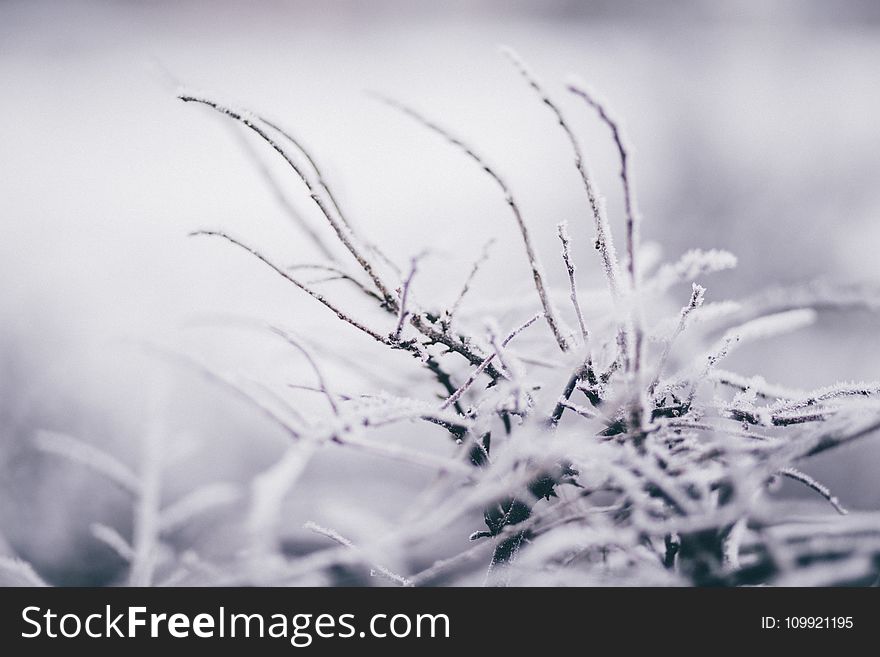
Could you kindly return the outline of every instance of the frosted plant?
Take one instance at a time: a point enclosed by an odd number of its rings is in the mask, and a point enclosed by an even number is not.
[[[180,100],[209,107],[248,132],[281,158],[326,224],[324,232],[298,212],[248,141],[245,146],[283,208],[325,261],[286,266],[226,230],[199,230],[192,234],[226,241],[382,349],[411,356],[404,387],[375,367],[365,367],[341,345],[325,345],[268,323],[259,329],[287,343],[310,367],[312,378],[280,391],[196,364],[198,371],[251,404],[289,437],[290,447],[251,483],[242,526],[246,544],[231,567],[213,568],[192,554],[180,558],[165,583],[332,583],[339,568],[380,575],[374,581],[409,586],[433,584],[670,584],[674,585],[833,584],[874,582],[880,570],[880,512],[849,513],[827,487],[799,469],[809,458],[873,434],[880,426],[879,383],[839,383],[813,391],[797,390],[722,368],[732,350],[809,326],[819,312],[856,306],[880,308],[875,290],[814,283],[791,289],[770,289],[746,300],[714,300],[704,278],[736,267],[736,257],[723,250],[692,250],[666,265],[640,239],[641,221],[628,145],[620,124],[595,94],[575,79],[566,84],[573,104],[597,117],[609,132],[619,157],[625,231],[619,258],[601,194],[588,169],[586,154],[560,104],[514,52],[502,51],[549,112],[547,129],[555,123],[569,149],[585,196],[582,222],[556,226],[562,254],[552,264],[567,273],[565,289],[552,287],[532,235],[550,229],[526,217],[502,171],[456,132],[398,100],[380,99],[460,151],[501,195],[521,245],[522,275],[530,277],[535,296],[475,302],[473,284],[493,252],[491,241],[452,285],[447,300],[419,298],[422,255],[396,254],[410,264],[402,268],[351,221],[315,158],[298,138],[272,120],[201,93],[181,91]],[[331,448],[357,450],[399,461],[430,475],[396,525],[353,540],[306,517],[294,520],[327,546],[293,558],[281,549],[282,506],[315,453]],[[40,447],[89,466],[133,494],[136,526],[131,543],[110,527],[95,526],[94,535],[131,563],[130,583],[153,584],[163,534],[233,495],[231,489],[202,489],[163,509],[159,502],[160,467],[155,441],[146,440],[142,472],[137,474],[111,456],[75,439],[44,433]],[[446,454],[383,438],[383,428],[402,423],[430,423],[450,436]],[[373,382],[369,391],[337,390],[323,373],[322,362],[332,359]],[[578,285],[574,254],[586,244],[595,252],[605,287],[595,290]],[[453,532],[470,533],[471,548],[425,559],[424,548]],[[782,477],[807,487],[818,503],[807,507],[771,495]],[[36,584],[39,580],[24,563],[3,560],[0,570]],[[335,283],[371,304],[373,311],[351,310]],[[291,391],[319,395],[323,404],[296,405]]]
[[[414,294],[420,255],[402,270],[349,222],[314,159],[300,141],[273,121],[199,94],[182,91],[180,100],[206,105],[250,130],[285,160],[349,256],[336,255],[311,226],[305,232],[328,262],[284,268],[227,231],[203,230],[193,234],[220,238],[250,254],[349,325],[388,349],[408,352],[426,373],[421,397],[381,393],[342,396],[330,391],[312,355],[295,343],[313,366],[329,410],[325,417],[274,418],[299,446],[254,484],[253,536],[265,536],[284,496],[313,450],[332,443],[385,455],[437,473],[395,529],[358,546],[335,531],[309,522],[305,527],[336,544],[299,558],[277,562],[275,572],[291,583],[332,567],[362,565],[400,585],[469,582],[482,570],[486,583],[817,584],[874,581],[880,564],[880,513],[848,513],[826,487],[797,468],[804,460],[871,434],[880,426],[877,383],[841,383],[815,391],[794,390],[721,369],[726,356],[754,341],[798,330],[815,321],[817,310],[858,305],[877,307],[871,290],[814,284],[791,290],[771,290],[751,300],[708,302],[703,277],[735,267],[736,257],[724,250],[690,251],[674,262],[641,271],[638,209],[626,140],[619,124],[586,85],[572,80],[567,89],[608,127],[619,155],[625,217],[625,259],[619,260],[602,199],[587,168],[584,153],[560,105],[513,52],[503,52],[550,111],[569,145],[586,195],[584,226],[557,226],[569,288],[565,296],[551,287],[531,236],[536,227],[527,221],[502,173],[473,146],[435,120],[396,100],[380,99],[433,132],[474,162],[501,192],[522,242],[539,312],[520,300],[500,305],[496,320],[462,312],[471,284],[490,255],[489,244],[464,277],[452,304],[425,303]],[[400,573],[383,566],[383,556],[400,555],[482,511],[485,527],[472,532],[473,548],[420,569]],[[399,421],[427,421],[445,428],[453,442],[446,457],[369,438],[366,433]],[[572,252],[582,240],[594,245],[608,289],[583,291],[577,284]],[[831,515],[774,500],[769,491],[781,476],[801,483],[827,502]],[[375,304],[376,316],[358,318],[317,288],[332,280],[343,280]],[[683,282],[693,286],[676,317],[655,316],[659,300]],[[690,359],[677,353],[678,338],[686,332],[699,347]],[[321,270],[329,277],[308,283],[297,276],[303,270]],[[502,331],[500,318],[519,312],[523,319]],[[576,332],[567,327],[565,314],[577,321]],[[545,340],[532,325],[546,323]],[[566,295],[570,310],[559,310]]]

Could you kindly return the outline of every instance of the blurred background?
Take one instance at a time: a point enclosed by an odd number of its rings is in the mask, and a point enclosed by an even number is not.
[[[282,346],[240,326],[239,318],[270,319],[351,349],[368,372],[375,348],[243,255],[218,242],[186,237],[198,228],[221,228],[243,237],[283,263],[314,262],[319,255],[290,222],[255,168],[241,139],[221,117],[175,99],[177,85],[203,89],[274,117],[309,144],[356,225],[401,261],[429,246],[433,252],[417,289],[422,297],[455,298],[446,271],[465,272],[488,237],[499,236],[499,254],[478,282],[480,299],[531,284],[505,206],[495,190],[459,152],[363,93],[374,89],[406,101],[462,135],[505,174],[529,220],[553,281],[564,283],[555,236],[556,222],[569,220],[584,285],[601,281],[582,193],[566,144],[549,114],[496,49],[502,43],[518,51],[564,108],[579,136],[622,241],[617,166],[605,128],[563,88],[567,75],[576,73],[607,100],[629,136],[646,237],[673,260],[690,247],[729,249],[740,257],[740,267],[704,281],[713,300],[750,295],[766,286],[818,279],[876,283],[880,277],[880,128],[880,82],[880,4],[867,0],[757,0],[657,2],[641,0],[267,1],[84,1],[48,2],[4,0],[0,13],[0,553],[24,556],[53,584],[99,584],[115,581],[122,563],[88,533],[95,520],[129,531],[125,497],[84,469],[34,450],[35,431],[44,429],[73,434],[136,464],[142,435],[159,429],[175,444],[193,443],[197,456],[169,473],[166,494],[172,497],[200,481],[245,481],[278,458],[286,439],[248,408],[191,373],[144,351],[144,342],[187,353],[221,371],[231,370],[280,385],[309,378],[300,361]],[[406,467],[337,452],[318,457],[289,501],[290,541],[303,551],[300,525],[311,518],[351,535],[393,521],[423,476]],[[877,318],[864,312],[823,315],[815,327],[783,342],[770,340],[739,353],[730,368],[800,388],[878,377]],[[880,508],[875,440],[815,462],[812,469],[852,508]],[[272,158],[262,158],[312,225],[326,232],[301,186]],[[238,530],[233,521],[189,529],[209,549],[233,551]],[[356,368],[329,364],[335,386],[355,392],[362,383]],[[420,429],[418,438],[445,450],[443,433]]]

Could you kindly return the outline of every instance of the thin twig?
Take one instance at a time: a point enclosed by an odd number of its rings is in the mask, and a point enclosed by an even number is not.
[[[342,212],[341,208],[335,196],[329,187],[323,174],[315,159],[310,152],[303,144],[301,140],[296,137],[289,131],[283,128],[276,122],[270,120],[262,116],[257,116],[263,123],[277,132],[291,143],[305,158],[314,172],[318,184],[323,190],[339,218],[342,222],[350,231],[355,232],[346,215]]]
[[[575,274],[576,268],[570,253],[570,240],[567,222],[562,222],[557,225],[558,235],[562,244],[562,256],[567,270],[570,286],[570,297],[577,317],[583,340],[585,345],[589,343],[589,334],[579,302],[578,298]]]
[[[287,387],[293,390],[298,390],[312,392],[324,395],[324,391],[320,388],[314,386],[310,386],[302,384],[288,383]],[[343,401],[349,401],[353,398],[351,395],[336,393],[336,396]]]
[[[637,260],[639,248],[641,218],[637,207],[632,173],[629,168],[629,158],[624,136],[619,124],[611,115],[603,103],[599,102],[594,95],[587,91],[586,86],[575,81],[569,81],[568,90],[580,97],[596,110],[601,120],[610,130],[618,152],[620,164],[620,176],[623,190],[626,221],[626,246],[631,300],[629,308],[632,321],[631,359],[627,358],[628,370],[632,377],[631,385],[632,391],[639,396],[637,407],[640,416],[638,420],[643,424],[650,419],[647,397],[642,392],[642,363],[644,347],[644,333],[640,294],[641,275]]]
[[[344,537],[334,530],[319,525],[311,521],[307,521],[303,526],[305,529],[326,537],[360,554],[361,552],[350,540]],[[374,569],[391,580],[403,586],[410,586],[411,584],[407,578],[394,572],[386,567],[379,564],[373,564]]]
[[[314,373],[318,383],[318,388],[324,395],[334,415],[339,415],[339,409],[335,399],[335,395],[330,391],[322,371],[308,349],[305,348],[302,343],[289,332],[275,326],[269,325],[269,330],[280,337],[286,342],[300,352],[309,364]]]
[[[586,379],[590,386],[585,388],[580,388],[592,403],[597,406],[602,402],[598,391],[595,386],[601,381],[596,378],[594,369],[594,365],[588,352],[587,358],[571,373],[561,394],[550,416],[550,422],[551,426],[556,426],[561,418],[567,406],[564,402],[568,401],[580,382]]]
[[[381,302],[384,300],[373,291],[367,288],[363,283],[341,269],[332,265],[316,264],[307,264],[294,265],[287,267],[287,270],[292,271],[303,269],[308,269],[328,272],[336,275],[335,280],[345,280],[350,282],[366,295]],[[334,280],[334,278],[329,278],[325,280]]]
[[[619,294],[618,270],[619,266],[609,225],[599,195],[587,170],[580,146],[573,132],[557,104],[549,96],[519,56],[510,48],[502,47],[501,52],[509,60],[544,103],[554,114],[572,149],[576,168],[581,178],[595,223],[596,233],[596,247],[603,261],[603,267],[612,295],[616,298]]]
[[[441,328],[437,327],[435,321],[424,313],[420,312],[410,314],[409,321],[415,328],[432,342],[443,345],[453,352],[460,354],[473,365],[480,365],[485,358],[472,348],[470,341],[463,338],[458,339],[450,335]],[[486,373],[494,380],[498,379],[500,375],[493,365],[489,364],[485,369]],[[405,345],[406,341],[398,344]]]
[[[382,344],[387,344],[387,339],[354,319],[333,304],[321,294],[313,290],[293,277],[254,248],[222,231],[208,230],[201,230],[190,233],[191,236],[213,236],[222,238],[249,253],[269,267],[283,278],[308,294],[329,309],[340,319],[368,335]]]
[[[447,323],[451,326],[455,316],[462,302],[469,291],[472,283],[481,267],[489,259],[489,250],[496,240],[492,237],[484,245],[480,256],[473,264],[471,269],[458,295],[447,314]]]
[[[687,406],[691,405],[696,394],[698,386],[707,378],[712,369],[738,346],[745,342],[763,339],[798,330],[815,322],[817,315],[813,309],[806,309],[802,308],[764,316],[748,321],[725,332],[708,353],[697,361],[704,363],[699,373],[690,384],[690,391],[687,398]]]
[[[248,157],[286,215],[312,242],[323,256],[332,261],[336,261],[336,256],[314,228],[310,225],[299,211],[292,204],[262,158],[259,155],[243,133],[233,124],[226,124],[233,128],[232,132]]]
[[[484,359],[471,374],[465,382],[441,404],[440,409],[443,410],[456,403],[462,396],[475,382],[481,373],[487,369],[493,359],[498,355],[497,351],[494,351]],[[530,326],[536,321],[541,318],[542,313],[538,313],[526,322],[515,329],[500,343],[502,347],[506,346],[520,334],[524,330]]]
[[[637,263],[641,218],[637,206],[633,186],[633,177],[629,167],[629,160],[625,137],[619,126],[619,122],[614,119],[603,103],[597,100],[594,94],[590,93],[585,85],[575,80],[570,80],[567,86],[568,90],[581,98],[596,110],[602,122],[606,124],[610,130],[618,152],[621,167],[620,174],[624,195],[624,201],[626,220],[626,244],[628,261],[627,266],[633,291],[637,291],[639,278],[639,271]]]
[[[848,511],[842,506],[837,498],[832,494],[828,488],[805,473],[794,468],[786,467],[778,471],[779,474],[799,482],[811,489],[827,500],[838,513],[842,515],[847,515]]]
[[[688,303],[682,307],[679,317],[679,321],[673,332],[665,342],[664,348],[659,359],[656,373],[648,388],[648,394],[652,396],[656,388],[662,375],[673,345],[676,339],[686,328],[689,315],[703,304],[705,292],[705,288],[693,282],[692,287],[692,294]]]
[[[599,418],[604,419],[599,412],[594,409],[589,409],[585,407],[575,404],[564,398],[560,398],[558,404],[567,409],[572,411],[581,416],[587,419],[595,419]]]
[[[256,115],[234,110],[208,98],[182,93],[177,96],[181,101],[199,103],[207,106],[241,123],[253,131],[278,152],[306,186],[311,198],[328,221],[339,239],[373,282],[385,300],[391,307],[396,308],[395,303],[387,287],[375,271],[371,262],[365,257],[355,241],[355,237],[349,226],[336,218],[319,193],[314,184],[288,152],[261,127],[255,122],[259,121],[275,130],[278,130]]]
[[[263,117],[259,117],[263,122],[283,136],[302,153],[314,171],[318,183],[323,190],[339,218],[352,234],[358,234],[349,218],[342,210],[337,198],[330,188],[315,158],[303,144],[301,140],[293,136],[291,132],[281,127],[278,123]],[[399,267],[374,243],[366,241],[366,247],[374,253],[399,274]]]
[[[791,411],[808,408],[832,400],[851,397],[862,397],[869,398],[880,394],[880,383],[874,382],[840,383],[806,393],[802,396],[773,404],[774,411]]]
[[[748,391],[763,399],[774,401],[779,400],[791,400],[796,399],[805,394],[802,390],[793,389],[766,382],[762,376],[745,377],[732,372],[716,368],[709,375],[710,381],[744,392]]]
[[[417,270],[419,260],[421,255],[411,258],[409,271],[401,287],[398,317],[397,323],[390,337],[395,341],[399,341],[406,321],[410,313],[407,307],[407,304],[411,285]]]
[[[551,300],[546,290],[541,263],[532,243],[529,230],[519,207],[514,198],[508,185],[496,170],[491,166],[467,144],[447,130],[410,107],[390,98],[376,94],[372,94],[380,101],[410,117],[428,129],[440,135],[480,166],[500,188],[513,214],[523,241],[534,281],[536,291],[543,309],[543,315],[560,349],[564,352],[569,348],[564,337]]]

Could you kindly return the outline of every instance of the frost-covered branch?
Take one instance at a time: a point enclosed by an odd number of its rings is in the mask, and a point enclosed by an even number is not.
[[[321,294],[313,290],[293,277],[254,248],[233,237],[222,231],[205,230],[191,232],[191,236],[210,236],[219,237],[246,251],[266,265],[283,278],[303,291],[333,312],[338,318],[365,333],[380,343],[387,344],[387,340],[376,332],[351,317],[331,302]]]
[[[619,295],[619,266],[611,232],[600,197],[588,172],[580,146],[574,134],[557,104],[549,96],[519,56],[510,48],[502,47],[501,52],[511,62],[542,101],[554,114],[572,149],[576,168],[586,191],[590,208],[595,224],[596,235],[595,244],[602,258],[603,269],[613,296]]]
[[[648,388],[648,393],[653,394],[658,383],[663,374],[664,369],[673,345],[678,336],[685,330],[687,323],[689,317],[693,311],[702,306],[704,300],[705,288],[693,282],[691,298],[688,303],[681,310],[679,316],[679,321],[671,335],[666,339],[663,350],[659,359],[656,373]]]
[[[308,270],[315,270],[328,272],[334,275],[334,278],[329,278],[326,280],[344,280],[350,282],[361,292],[377,301],[382,302],[382,298],[373,291],[366,287],[363,283],[341,269],[334,266],[318,264],[299,264],[287,267],[287,271]]]
[[[444,401],[440,408],[445,409],[455,404],[461,397],[476,381],[483,372],[487,370],[492,360],[498,355],[496,350],[492,352],[477,367],[470,375],[467,380]],[[512,331],[501,341],[500,346],[505,347],[511,342],[523,331],[543,316],[539,313]]]
[[[827,487],[805,473],[792,467],[787,467],[778,471],[779,474],[799,482],[803,484],[817,493],[828,501],[838,513],[845,516],[848,512],[830,491]]]
[[[586,103],[596,110],[600,118],[610,129],[620,160],[620,174],[624,195],[624,205],[626,220],[627,265],[631,285],[634,293],[638,291],[639,271],[637,259],[639,248],[640,226],[641,221],[633,188],[633,177],[629,167],[629,159],[626,141],[618,122],[611,115],[603,103],[599,101],[593,93],[589,91],[584,83],[575,79],[570,79],[567,87],[569,91],[583,99]]]
[[[693,249],[688,251],[675,263],[663,265],[645,284],[644,288],[646,293],[660,293],[664,292],[677,283],[682,282],[693,283],[696,279],[708,274],[734,268],[737,263],[737,258],[732,254],[726,251],[714,249],[707,251]]]
[[[280,337],[286,342],[297,350],[306,360],[316,377],[318,384],[318,388],[325,397],[334,415],[339,415],[339,411],[335,396],[330,390],[326,382],[326,379],[321,369],[314,358],[306,347],[290,332],[274,326],[269,325],[269,330]]]
[[[570,249],[570,239],[567,222],[562,222],[557,225],[557,230],[559,238],[562,244],[562,256],[568,274],[570,291],[570,297],[578,322],[583,340],[586,346],[589,342],[589,334],[580,305],[577,292],[577,288],[575,276],[576,268],[571,256]]]
[[[344,537],[334,530],[319,525],[311,521],[304,523],[304,528],[308,530],[331,539],[337,543],[356,552],[360,552],[356,546],[348,539]],[[411,582],[407,578],[400,575],[388,568],[379,564],[373,565],[377,572],[398,584],[404,586],[411,586]]]
[[[285,158],[367,277],[335,261],[283,270],[255,250],[219,231],[205,231],[243,248],[354,327],[390,349],[409,353],[442,387],[442,401],[414,389],[413,380],[331,349],[294,340],[314,371],[318,382],[295,387],[323,394],[331,409],[325,416],[300,413],[279,393],[218,377],[296,439],[274,465],[257,476],[252,487],[245,575],[232,573],[233,580],[303,583],[303,576],[332,577],[333,566],[376,562],[372,556],[424,546],[481,510],[485,527],[471,536],[490,539],[414,574],[379,571],[402,585],[472,581],[481,565],[493,575],[492,583],[531,583],[551,572],[574,582],[653,582],[704,585],[834,581],[833,567],[852,577],[875,575],[880,551],[880,523],[874,518],[816,519],[814,529],[795,517],[794,505],[765,494],[769,481],[784,475],[805,485],[843,512],[827,488],[795,467],[805,459],[878,432],[879,383],[842,383],[812,391],[795,390],[718,368],[738,346],[800,329],[816,320],[815,308],[880,307],[877,290],[815,285],[763,294],[745,300],[704,303],[703,276],[735,267],[737,258],[723,250],[690,250],[673,263],[653,267],[640,247],[640,215],[635,196],[629,149],[619,123],[582,83],[570,82],[567,89],[590,107],[609,130],[618,154],[626,236],[626,270],[618,261],[604,203],[587,170],[582,149],[560,106],[515,53],[506,48],[503,52],[561,126],[586,194],[603,272],[610,292],[579,289],[567,225],[557,227],[568,289],[551,290],[535,247],[537,241],[502,173],[462,139],[406,105],[381,99],[452,144],[486,173],[503,194],[521,235],[542,311],[502,339],[496,326],[528,307],[528,298],[480,300],[489,340],[470,332],[457,314],[488,254],[488,244],[470,269],[452,305],[413,299],[416,258],[404,272],[350,227],[314,158],[293,135],[267,120],[194,95],[183,99],[206,104],[250,128]],[[295,559],[284,556],[278,544],[282,503],[317,448],[333,445],[394,459],[414,468],[426,468],[435,477],[396,526],[357,546],[337,532],[312,524],[307,527],[337,544]],[[393,320],[391,331],[375,331],[289,273],[309,268],[353,284]],[[444,428],[456,441],[449,455],[428,452],[371,433],[404,422],[427,422]],[[374,386],[361,391],[348,381],[348,395],[332,392],[310,351],[336,360]],[[548,359],[546,342],[507,344],[543,316],[563,354]],[[567,331],[553,304],[568,293],[586,353],[569,353],[579,341]],[[653,317],[671,287],[690,282],[690,299],[677,311]],[[689,348],[678,338],[687,329],[698,345],[682,371],[667,376],[672,350]],[[388,288],[375,267],[385,261],[400,279],[399,289]],[[174,520],[176,508],[197,509],[186,497],[160,512]],[[103,531],[104,542],[126,553],[118,537]],[[532,411],[538,403],[548,405],[549,417]],[[654,327],[649,337],[643,328],[648,317]]]
[[[406,321],[410,314],[407,304],[409,298],[410,288],[417,271],[420,256],[416,256],[411,258],[409,271],[400,288],[400,297],[397,323],[391,335],[393,340],[399,341]]]
[[[344,220],[340,221],[322,198],[316,186],[281,144],[270,136],[260,123],[278,131],[277,128],[254,114],[229,108],[211,99],[187,93],[179,93],[178,98],[185,102],[193,102],[205,105],[232,119],[241,123],[254,132],[278,153],[306,186],[311,198],[325,217],[341,242],[376,286],[388,305],[396,308],[388,288],[376,272],[374,267],[358,245],[349,225]],[[317,168],[312,160],[307,156],[319,177],[320,185],[326,189]],[[287,135],[285,135],[301,152],[305,153],[301,146]]]
[[[494,238],[487,241],[484,245],[480,255],[474,262],[464,283],[459,293],[448,312],[446,320],[451,328],[455,317],[476,276],[483,264],[488,261],[490,248],[495,242]]]
[[[295,226],[305,234],[321,254],[330,261],[335,261],[336,257],[333,252],[318,233],[288,199],[282,188],[271,173],[263,160],[238,127],[230,124],[234,128],[231,132],[235,135],[249,159],[253,164],[258,173],[274,196],[279,206]]]
[[[503,193],[506,202],[513,214],[523,241],[537,294],[543,309],[543,315],[560,349],[566,351],[568,346],[551,300],[547,292],[541,262],[533,245],[529,229],[508,185],[495,168],[489,165],[484,158],[462,140],[447,130],[410,107],[390,98],[374,95],[378,99],[417,121],[425,127],[441,136],[459,149],[468,157],[478,164],[483,171],[493,180]]]

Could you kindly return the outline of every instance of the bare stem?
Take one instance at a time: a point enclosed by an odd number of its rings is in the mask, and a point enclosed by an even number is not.
[[[214,236],[222,238],[249,253],[269,267],[283,278],[308,294],[333,312],[338,318],[360,330],[382,344],[388,344],[387,339],[351,317],[328,300],[321,294],[313,290],[293,277],[254,248],[247,245],[235,238],[222,231],[201,230],[190,233],[191,236]]]
[[[567,227],[567,222],[561,222],[557,227],[559,237],[562,243],[562,256],[567,270],[570,286],[570,297],[574,308],[585,345],[589,343],[589,333],[579,303],[575,275],[576,267],[571,257],[570,248],[570,239]]]
[[[338,202],[335,196],[327,184],[322,172],[315,159],[299,139],[294,136],[287,130],[279,126],[279,124],[261,116],[260,120],[266,125],[276,131],[291,143],[305,158],[314,172],[318,184],[323,190],[339,218],[342,222],[350,231],[354,232],[351,224],[346,216],[342,211]]]
[[[549,96],[522,60],[512,49],[506,47],[501,49],[502,54],[509,60],[544,103],[555,115],[572,149],[576,168],[584,186],[595,224],[596,234],[596,247],[599,251],[603,262],[603,267],[611,292],[616,298],[619,294],[618,272],[619,266],[610,229],[600,197],[587,169],[579,143],[559,107]]]
[[[339,534],[335,530],[321,526],[311,521],[304,523],[304,528],[315,533],[326,537],[341,545],[358,553],[362,553],[353,542]],[[384,566],[378,564],[374,564],[374,568],[381,574],[391,580],[403,586],[411,586],[411,582],[405,577],[398,574]]]
[[[487,369],[491,362],[498,354],[497,349],[485,358],[477,367],[460,387],[446,399],[440,407],[441,410],[448,408],[457,402],[462,396],[476,381],[481,373]],[[538,313],[526,322],[515,329],[501,342],[501,346],[506,347],[513,340],[524,330],[530,326],[536,321],[541,318],[542,313]]]
[[[648,388],[649,395],[653,395],[661,377],[673,345],[678,336],[685,330],[689,316],[692,312],[701,306],[704,300],[705,288],[693,282],[692,287],[692,294],[688,304],[683,307],[680,312],[680,318],[678,323],[672,334],[666,341],[657,366],[657,371]]]
[[[335,399],[335,395],[330,391],[322,371],[308,349],[297,339],[289,332],[275,326],[269,325],[269,330],[280,337],[286,342],[300,352],[309,364],[314,373],[318,383],[318,388],[325,396],[334,415],[339,415],[339,409]]]
[[[602,122],[606,124],[610,130],[618,152],[621,167],[620,173],[623,189],[626,220],[626,231],[627,267],[632,287],[634,291],[638,288],[639,274],[637,263],[641,219],[635,199],[633,177],[629,169],[629,160],[625,137],[618,123],[603,104],[596,99],[594,95],[587,90],[586,86],[573,80],[568,83],[568,90],[580,97],[587,103],[596,110]]]
[[[341,269],[335,266],[318,264],[299,264],[286,267],[290,271],[301,270],[299,269],[322,271],[335,274],[335,277],[324,280],[344,280],[350,282],[366,295],[380,302],[384,301],[381,297],[363,283]]]
[[[398,320],[395,328],[391,335],[393,340],[399,341],[406,321],[410,313],[407,306],[410,289],[413,279],[417,271],[418,263],[421,256],[414,256],[411,260],[408,274],[401,287]]]
[[[460,150],[483,169],[503,192],[505,199],[513,214],[523,241],[536,289],[543,311],[543,315],[560,349],[564,352],[569,348],[564,337],[551,300],[546,291],[541,264],[533,245],[528,227],[508,185],[498,172],[470,147],[458,137],[413,109],[393,99],[375,94],[373,95],[386,104],[410,117],[428,129],[438,134]]]
[[[304,156],[315,173],[318,184],[323,190],[339,218],[352,234],[356,234],[355,229],[347,215],[343,212],[337,198],[330,188],[315,158],[303,144],[301,140],[293,136],[291,132],[283,128],[276,122],[271,121],[263,117],[259,117],[263,122],[287,139]],[[375,243],[367,242],[366,246],[396,271],[399,271],[397,266]]]
[[[805,473],[792,467],[787,467],[778,471],[778,474],[790,478],[803,484],[817,493],[829,502],[836,511],[842,515],[847,515],[848,511],[842,506],[836,496],[834,496],[828,488]]]
[[[203,104],[243,124],[258,135],[280,154],[306,186],[311,198],[328,221],[335,232],[338,238],[373,282],[388,304],[396,309],[395,302],[387,287],[375,271],[373,265],[364,255],[355,242],[355,238],[350,228],[345,222],[338,220],[319,193],[315,185],[287,151],[262,128],[256,122],[261,122],[275,130],[279,130],[255,115],[237,111],[206,98],[181,93],[178,98],[183,101]],[[301,147],[297,146],[301,152]]]
[[[463,300],[469,291],[472,283],[481,267],[489,259],[489,250],[496,240],[493,238],[486,242],[478,259],[474,262],[458,296],[448,312],[448,322],[451,326],[454,318]]]
[[[629,159],[624,137],[618,123],[602,103],[597,100],[594,95],[587,91],[585,85],[572,81],[568,83],[568,89],[597,111],[600,119],[610,130],[618,152],[620,163],[620,176],[623,188],[626,223],[626,237],[627,265],[631,298],[630,309],[632,341],[629,346],[632,350],[626,361],[631,377],[631,389],[638,397],[634,407],[639,415],[638,420],[642,425],[651,418],[642,386],[642,363],[644,347],[644,334],[640,295],[640,273],[637,260],[639,245],[641,219],[636,204],[632,175],[629,168]]]
[[[330,248],[315,230],[289,200],[263,160],[241,131],[233,124],[226,124],[233,128],[232,132],[249,158],[275,198],[278,204],[291,221],[309,238],[321,254],[330,261],[335,261],[336,257]]]

